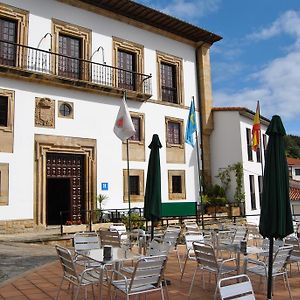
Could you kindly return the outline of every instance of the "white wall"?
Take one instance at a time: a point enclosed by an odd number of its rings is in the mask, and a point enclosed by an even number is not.
[[[242,161],[244,173],[244,177],[243,181],[245,194],[245,211],[247,215],[259,215],[260,212],[258,177],[262,175],[262,167],[261,163],[257,162],[256,154],[253,150],[253,161],[248,161],[247,144],[246,128],[252,129],[253,123],[253,119],[240,114],[240,111],[214,111],[214,129],[211,136],[212,166],[212,178],[214,183],[220,184],[219,179],[214,177],[218,174],[219,168],[224,168],[231,164]],[[251,210],[250,184],[249,179],[249,175],[254,175],[254,184],[256,199],[256,210]],[[235,187],[235,180],[233,177],[228,195],[233,199]],[[246,218],[248,222],[258,223],[259,219],[259,216],[251,216]],[[261,124],[261,134],[265,134],[266,128],[265,124]],[[264,154],[263,156],[263,165],[264,163]]]
[[[112,133],[121,98],[93,94],[81,91],[56,87],[38,83],[32,83],[0,77],[0,88],[14,90],[16,94],[15,99],[14,154],[0,153],[0,162],[9,162],[9,206],[0,206],[0,219],[4,220],[33,218],[34,202],[34,135],[38,134],[92,138],[97,140],[97,193],[102,192],[100,188],[101,182],[109,182],[109,190],[104,192],[110,198],[103,203],[106,208],[127,208],[127,204],[123,202],[123,174],[122,170],[126,168],[126,161],[122,161],[122,152],[121,141]],[[92,52],[101,45],[105,50],[105,59],[108,65],[112,65],[112,35],[144,45],[145,65],[145,74],[153,74],[153,99],[157,99],[156,60],[156,50],[182,57],[184,62],[184,92],[186,105],[190,105],[191,96],[196,96],[195,53],[192,47],[141,29],[85,11],[51,0],[11,0],[2,2],[30,11],[29,30],[29,46],[36,47],[41,39],[47,32],[51,32],[51,17],[89,28],[93,31],[92,38],[93,47]],[[161,158],[162,182],[162,195],[163,201],[168,201],[168,169],[186,170],[186,201],[195,201],[198,197],[198,180],[196,154],[196,149],[185,144],[186,164],[166,164],[165,116],[174,117],[184,119],[184,131],[188,114],[188,109],[168,106],[150,102],[144,103],[128,100],[129,111],[145,113],[145,140],[146,162],[130,162],[130,169],[143,169],[146,182],[147,162],[150,151],[148,147],[155,132],[159,135],[163,147],[160,152]],[[56,110],[55,129],[34,127],[34,121],[35,97],[48,97],[56,101]],[[57,100],[74,102],[74,119],[57,118]],[[49,50],[50,45],[50,37],[41,42],[41,49]],[[136,206],[143,206],[142,202]]]

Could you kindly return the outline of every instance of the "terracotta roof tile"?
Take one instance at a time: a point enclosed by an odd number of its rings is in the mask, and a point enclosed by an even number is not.
[[[300,188],[292,187],[290,187],[289,190],[289,196],[291,201],[300,200]]]
[[[300,165],[300,159],[287,157],[287,161],[288,165]]]

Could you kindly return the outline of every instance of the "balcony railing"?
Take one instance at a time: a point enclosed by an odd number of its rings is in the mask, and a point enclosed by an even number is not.
[[[148,95],[151,95],[152,91],[151,86],[151,75],[147,75],[122,69],[104,64],[103,64],[59,54],[31,47],[0,40],[0,65],[11,67],[27,71],[49,75],[53,75],[77,81],[83,81],[103,86],[129,90]]]

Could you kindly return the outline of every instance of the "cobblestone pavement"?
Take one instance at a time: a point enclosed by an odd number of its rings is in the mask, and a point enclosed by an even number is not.
[[[26,271],[52,261],[56,260],[56,253],[54,247],[50,245],[16,242],[10,241],[6,242],[2,241],[0,244],[0,283],[6,280],[14,277],[21,274]]]

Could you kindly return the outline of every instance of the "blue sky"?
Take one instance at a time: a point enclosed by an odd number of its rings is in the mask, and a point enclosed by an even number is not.
[[[300,135],[300,0],[253,0],[249,1],[237,0],[137,0],[139,2],[184,20],[222,36],[223,40],[214,44],[211,49],[211,63],[214,106],[244,106],[255,111],[257,99],[260,101],[261,115],[270,118],[275,114],[280,114],[288,134]]]

